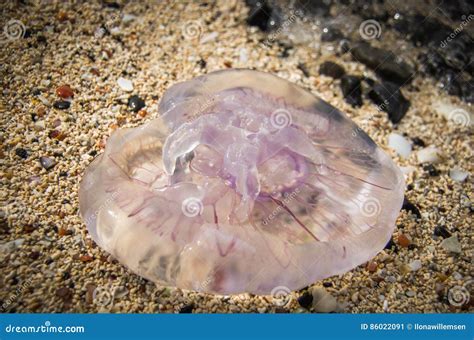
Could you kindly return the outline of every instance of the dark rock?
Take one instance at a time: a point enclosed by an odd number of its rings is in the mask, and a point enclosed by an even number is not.
[[[18,148],[16,149],[15,150],[15,154],[19,157],[23,159],[26,159],[28,156],[28,152],[23,148]]]
[[[404,200],[402,207],[402,211],[403,210],[413,213],[417,218],[421,218],[421,214],[418,208],[405,197]]]
[[[44,169],[49,170],[51,169],[57,164],[55,160],[51,158],[47,157],[40,157],[39,162],[40,160],[40,163]]]
[[[192,312],[194,308],[194,304],[187,304],[189,305],[184,305],[179,311],[179,313],[183,313],[184,314],[189,313],[187,314],[192,313]]]
[[[457,79],[457,76],[453,71],[449,70],[448,71],[444,73],[445,74],[441,76],[440,81],[441,86],[448,94],[456,96],[461,96],[462,92],[461,87]]]
[[[324,1],[313,1],[301,0],[297,0],[295,6],[296,8],[301,10],[306,14],[312,15],[315,16],[328,16],[330,13],[330,5],[328,2]]]
[[[444,238],[448,238],[451,237],[451,233],[443,226],[436,226],[434,230],[434,235],[437,236]]]
[[[424,170],[427,171],[430,176],[435,177],[439,175],[439,172],[432,164],[428,164],[423,167]]]
[[[310,74],[305,64],[301,63],[300,62],[297,66],[297,68],[301,70],[305,77],[309,77],[310,75]]]
[[[423,71],[427,74],[435,77],[439,77],[447,67],[441,55],[437,52],[433,50],[429,50],[428,52],[420,54],[419,58],[419,62],[421,66]]]
[[[327,61],[321,64],[319,68],[319,74],[324,75],[337,79],[341,78],[345,73],[345,71],[343,67],[333,62]]]
[[[288,309],[281,307],[276,307],[275,309],[275,313],[282,314],[289,313]]]
[[[372,88],[369,93],[369,98],[382,110],[388,113],[389,119],[395,124],[399,122],[405,115],[407,111],[410,106],[410,102],[403,96],[398,86],[395,84],[389,82],[385,82],[381,84],[377,82]]]
[[[330,42],[342,39],[344,37],[341,31],[336,28],[330,27],[325,27],[321,35],[321,41],[326,42]]]
[[[362,92],[360,79],[357,76],[346,75],[341,78],[341,88],[344,98],[346,102],[354,107],[358,107],[362,105]]]
[[[134,95],[129,98],[128,103],[129,108],[134,112],[138,112],[139,111],[146,106],[146,105],[143,99],[136,95]]]
[[[422,139],[418,137],[414,137],[413,139],[412,137],[413,144],[417,146],[424,147],[425,147],[425,143]]]
[[[342,54],[344,54],[350,51],[350,44],[348,40],[346,39],[342,39],[339,43],[339,52]]]
[[[399,85],[402,85],[410,81],[414,72],[411,66],[399,59],[391,52],[370,46],[368,43],[363,42],[356,45],[351,51],[352,54],[355,60],[364,64],[373,69],[380,76],[386,80],[390,81]]]
[[[389,250],[393,250],[396,251],[397,249],[397,247],[394,241],[393,242],[393,238],[392,236],[384,248],[385,249]]]
[[[305,308],[309,308],[311,306],[313,299],[312,293],[306,292],[299,297],[298,298],[297,300],[301,307]]]
[[[197,61],[199,62],[197,62],[201,69],[203,69],[207,66],[207,62],[205,60],[201,58],[201,59]]]
[[[61,100],[62,101],[56,101],[53,105],[54,108],[64,110],[69,108],[71,103],[69,101],[65,101]]]
[[[474,103],[474,81],[472,80],[469,81],[461,83],[462,97],[463,100],[469,103]]]
[[[249,14],[247,20],[247,24],[251,26],[255,26],[265,32],[270,31],[276,27],[280,26],[281,19],[277,9],[271,7],[266,1],[262,0],[246,0],[246,3],[249,8]]]

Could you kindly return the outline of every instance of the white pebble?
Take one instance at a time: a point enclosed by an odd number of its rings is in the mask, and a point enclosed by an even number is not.
[[[449,170],[449,177],[455,181],[462,182],[468,177],[469,173],[457,167],[454,168]]]
[[[419,260],[416,260],[412,261],[409,265],[409,266],[411,270],[412,271],[416,271],[420,269],[421,269],[422,265],[421,261]]]
[[[122,90],[129,92],[133,91],[134,87],[132,81],[129,80],[122,77],[120,77],[119,79],[118,77],[117,83]]]
[[[412,148],[411,144],[407,139],[400,135],[395,133],[391,133],[388,137],[388,146],[397,152],[397,154],[403,157],[403,158],[407,158],[411,155]]]
[[[214,32],[207,34],[203,36],[200,40],[201,45],[202,44],[213,41],[218,37],[218,33],[217,32]]]
[[[461,253],[462,250],[461,245],[456,235],[454,235],[450,237],[443,240],[441,244],[442,247],[449,252],[457,253]]]
[[[418,151],[417,154],[418,161],[422,163],[436,163],[440,161],[440,157],[441,153],[439,149],[433,146],[429,146]]]

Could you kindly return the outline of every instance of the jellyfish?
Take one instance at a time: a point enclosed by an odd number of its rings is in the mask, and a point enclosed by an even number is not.
[[[110,136],[105,149],[86,169],[79,190],[80,213],[94,241],[132,271],[160,285],[214,294],[235,294],[239,293],[270,294],[276,286],[296,290],[331,276],[342,274],[369,260],[382,250],[391,237],[404,198],[404,179],[400,170],[372,139],[343,113],[303,88],[269,73],[245,69],[231,69],[210,73],[175,85],[168,89],[160,101],[158,117],[138,127],[119,129]]]

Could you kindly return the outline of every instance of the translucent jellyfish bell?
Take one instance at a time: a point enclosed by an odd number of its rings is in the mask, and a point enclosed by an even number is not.
[[[80,211],[89,231],[97,244],[139,275],[161,284],[199,291],[223,294],[242,293],[268,294],[276,287],[282,286],[295,290],[330,276],[343,273],[369,260],[385,247],[392,234],[404,195],[404,179],[398,167],[369,137],[341,112],[304,89],[271,74],[256,71],[231,69],[212,73],[173,86],[164,94],[159,107],[160,117],[138,128],[117,130],[109,139],[104,153],[95,159],[86,171],[80,189]]]

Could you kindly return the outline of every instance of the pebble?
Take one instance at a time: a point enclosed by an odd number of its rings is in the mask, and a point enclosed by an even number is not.
[[[66,99],[67,98],[71,98],[74,96],[74,92],[73,91],[69,85],[61,85],[63,86],[59,86],[56,90],[57,95],[62,98]]]
[[[12,241],[0,244],[0,254],[5,254],[10,253],[14,251],[18,248],[24,243],[25,239],[20,238]]]
[[[403,247],[407,248],[411,243],[410,239],[405,235],[401,233],[401,234],[398,235],[398,244],[402,247]]]
[[[305,292],[300,297],[299,296],[297,300],[300,306],[304,308],[310,308],[308,307],[312,304],[313,298],[313,297],[309,292]]]
[[[410,106],[410,102],[404,97],[399,88],[396,84],[389,82],[385,82],[381,83],[375,83],[369,93],[369,98],[382,110],[388,113],[389,118],[393,124],[397,124],[404,117]]]
[[[354,107],[360,107],[362,104],[362,98],[361,81],[357,76],[346,75],[341,78],[341,85],[340,83],[341,88],[345,101],[349,104]]]
[[[337,300],[328,292],[324,288],[318,287],[314,287],[312,290],[313,301],[312,302],[314,312],[325,313],[335,312],[339,306]]]
[[[321,36],[321,41],[326,42],[330,42],[342,39],[344,37],[342,33],[339,29],[331,27],[324,27]]]
[[[402,206],[402,210],[405,210],[410,212],[415,215],[418,219],[421,218],[421,214],[417,206],[415,205],[411,202],[405,197],[404,198],[403,204]]]
[[[51,158],[42,156],[39,160],[41,165],[44,169],[49,170],[51,169],[57,164],[55,160]]]
[[[184,306],[180,308],[179,313],[186,314],[192,313],[192,312],[194,308],[194,304],[187,304],[189,305],[184,305]]]
[[[376,271],[378,266],[377,263],[378,262],[373,261],[369,261],[371,262],[368,262],[367,266],[367,270],[370,272],[374,272]]]
[[[53,107],[57,109],[64,110],[69,108],[71,104],[69,101],[61,100],[62,101],[58,101],[54,102]]]
[[[146,105],[143,99],[136,95],[132,95],[128,100],[128,106],[132,111],[136,113],[146,106]]]
[[[264,1],[246,1],[246,3],[249,7],[249,16],[246,21],[249,26],[256,26],[261,30],[265,32],[269,31],[277,27],[280,27],[281,18],[278,14],[278,12],[271,7]]]
[[[416,271],[420,269],[421,269],[422,265],[422,262],[419,260],[415,260],[411,262],[410,262],[408,266],[410,267],[411,271]]]
[[[439,175],[439,171],[433,166],[435,165],[429,164],[423,167],[424,170],[427,171],[430,176],[435,177]]]
[[[420,163],[438,163],[441,159],[440,157],[441,153],[439,149],[433,146],[428,146],[430,147],[427,147],[417,151],[416,156],[417,154],[417,158]]]
[[[410,155],[412,151],[412,146],[410,142],[404,137],[400,135],[395,133],[391,133],[388,137],[388,146],[394,150],[395,150],[397,154],[406,159],[409,158]]]
[[[414,291],[410,290],[409,289],[406,293],[407,296],[410,297],[414,297],[416,294]]]
[[[19,157],[23,159],[26,159],[28,156],[28,152],[23,148],[18,148],[16,149],[15,150],[15,154]]]
[[[117,81],[118,86],[123,90],[127,92],[129,92],[133,91],[134,87],[132,81],[129,80],[122,77],[119,77]]]
[[[449,252],[457,253],[461,253],[462,251],[461,245],[456,235],[454,235],[450,237],[445,239],[441,242],[441,246],[446,250]]]
[[[444,238],[448,238],[451,237],[451,233],[443,226],[436,226],[434,230],[434,235],[437,236]]]
[[[342,77],[345,73],[345,71],[343,67],[335,63],[330,61],[326,61],[321,64],[319,68],[319,74],[331,77],[335,79],[338,79]]]
[[[458,167],[456,167],[449,170],[449,175],[451,179],[458,182],[462,182],[467,178],[469,174],[468,172],[463,170]]]
[[[403,61],[398,59],[392,52],[387,51],[371,46],[367,43],[363,42],[355,45],[351,52],[356,61],[358,61],[366,65],[372,69],[385,80],[392,82],[398,85],[402,85],[410,81],[413,74],[413,70],[412,67]]]

